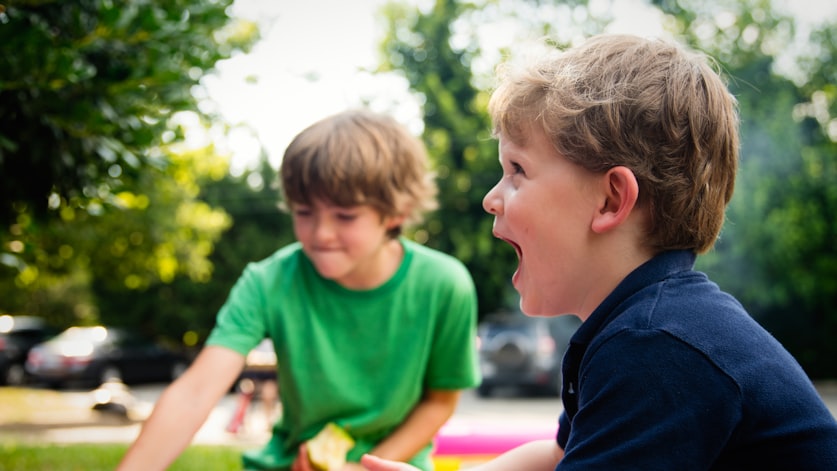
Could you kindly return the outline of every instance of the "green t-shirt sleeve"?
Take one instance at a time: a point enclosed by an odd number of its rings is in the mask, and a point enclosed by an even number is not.
[[[265,311],[266,307],[264,286],[266,282],[260,274],[261,266],[256,263],[250,263],[246,268],[231,290],[227,300],[219,311],[216,319],[216,323],[205,344],[225,347],[245,355],[261,341],[267,334]]]
[[[460,262],[451,260],[442,267],[446,276],[442,277],[445,286],[446,296],[442,296],[440,300],[426,378],[426,386],[431,389],[463,389],[477,386],[481,379],[478,362],[476,342],[477,302],[476,290],[472,279],[468,271]],[[440,277],[437,270],[435,275],[427,272],[426,276]]]

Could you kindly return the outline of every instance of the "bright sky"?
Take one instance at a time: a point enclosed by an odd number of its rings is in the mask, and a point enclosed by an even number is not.
[[[260,22],[263,26],[263,38],[249,54],[238,56],[219,65],[220,77],[205,80],[210,96],[220,104],[220,110],[229,122],[248,124],[261,140],[272,163],[277,165],[288,142],[302,129],[325,116],[362,103],[362,98],[375,99],[392,96],[408,102],[412,99],[406,93],[406,81],[393,76],[377,77],[359,71],[377,66],[377,44],[383,31],[373,14],[384,0],[236,0],[236,14]],[[231,146],[238,154],[233,161],[252,161],[258,148],[252,137],[243,131],[233,134]],[[418,108],[413,102],[401,111],[400,120],[407,122]]]
[[[408,92],[406,81],[396,75],[383,76],[362,72],[377,66],[377,48],[383,34],[383,26],[374,14],[386,0],[308,0],[304,2],[293,0],[236,0],[233,14],[258,21],[263,26],[263,38],[249,54],[239,56],[219,64],[219,75],[204,80],[210,95],[228,122],[248,126],[231,133],[229,144],[233,152],[233,172],[256,161],[260,140],[274,166],[278,165],[285,148],[296,134],[310,124],[328,115],[368,101],[371,107],[393,114],[417,133],[421,132],[419,106]],[[622,18],[631,18],[641,0],[619,0],[623,11]],[[407,0],[418,5],[427,4],[425,0]],[[628,27],[636,22],[627,20]]]
[[[262,26],[263,38],[248,55],[241,55],[219,64],[219,76],[204,80],[210,95],[228,122],[247,126],[231,134],[229,145],[233,152],[233,172],[257,161],[260,140],[272,165],[277,166],[286,147],[294,135],[318,119],[369,100],[371,107],[394,114],[396,118],[420,132],[419,107],[407,91],[406,81],[394,75],[384,76],[363,72],[377,65],[377,50],[384,27],[374,14],[386,0],[236,0],[233,14],[258,21]],[[658,19],[645,13],[647,8],[642,0],[616,0],[611,12],[617,20],[609,31],[633,33],[647,36],[663,34]],[[778,0],[798,8],[814,20],[837,10],[834,0]],[[420,5],[426,4],[428,0],[407,0]]]

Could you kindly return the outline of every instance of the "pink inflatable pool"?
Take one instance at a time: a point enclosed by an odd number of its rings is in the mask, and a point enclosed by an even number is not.
[[[557,418],[553,424],[548,421],[533,421],[509,423],[505,421],[475,420],[456,416],[446,423],[440,430],[435,439],[434,459],[439,471],[456,470],[466,463],[475,463],[484,461],[527,442],[545,439],[554,440],[557,432]]]

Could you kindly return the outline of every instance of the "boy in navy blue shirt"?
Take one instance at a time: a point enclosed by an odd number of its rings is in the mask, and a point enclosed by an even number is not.
[[[718,236],[735,182],[739,147],[736,101],[705,57],[664,41],[603,34],[563,53],[549,53],[517,67],[508,64],[489,106],[499,144],[503,177],[484,199],[484,208],[495,217],[494,234],[514,246],[520,263],[512,278],[524,312],[533,316],[578,315],[584,322],[572,339],[564,361],[563,411],[556,440],[528,443],[474,469],[487,470],[695,470],[770,469],[837,470],[837,423],[794,358],[746,313],[742,305],[693,268],[696,255],[710,250]],[[362,463],[372,471],[411,470],[408,466],[367,455]]]

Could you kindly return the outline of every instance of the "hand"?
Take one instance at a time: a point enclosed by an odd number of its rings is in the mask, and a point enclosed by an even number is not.
[[[408,464],[382,459],[372,455],[367,454],[362,457],[361,462],[365,469],[371,471],[420,471],[419,469]]]
[[[304,443],[299,447],[299,451],[291,467],[291,471],[315,471],[313,466],[308,459],[308,455],[306,446]]]
[[[351,462],[347,462],[341,469],[340,467],[340,471],[366,471],[365,467],[358,463]]]

